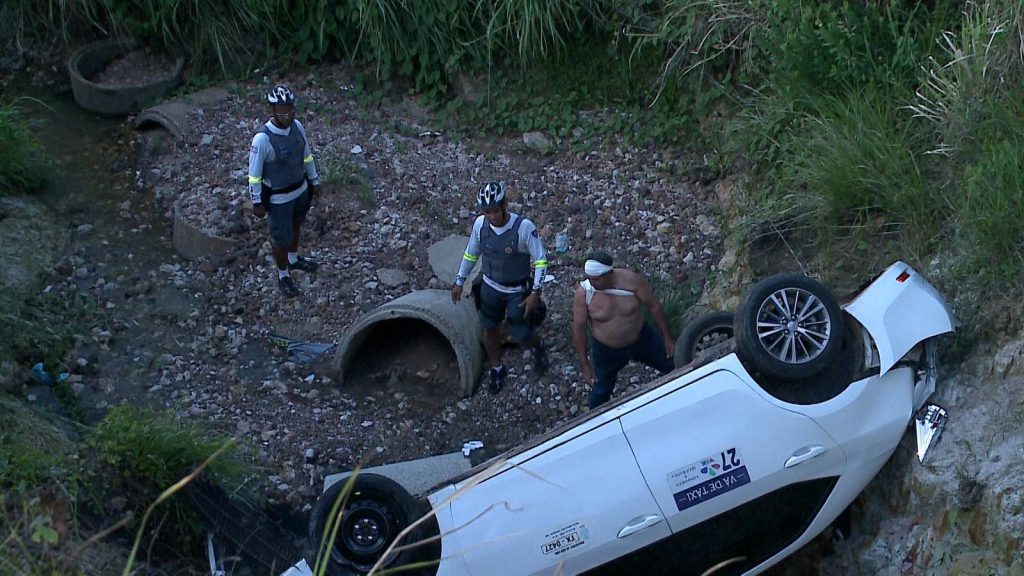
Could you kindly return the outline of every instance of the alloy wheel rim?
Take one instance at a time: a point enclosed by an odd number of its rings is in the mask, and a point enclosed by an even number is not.
[[[827,309],[822,301],[809,291],[798,288],[786,288],[776,291],[763,301],[757,313],[756,322],[757,338],[763,349],[776,359],[789,364],[801,364],[811,361],[821,355],[830,340],[832,323]]]

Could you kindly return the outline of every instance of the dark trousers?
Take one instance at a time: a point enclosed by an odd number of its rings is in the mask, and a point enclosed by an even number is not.
[[[618,372],[632,360],[639,362],[655,369],[664,374],[674,369],[673,357],[665,355],[664,343],[661,337],[649,324],[645,322],[637,339],[633,344],[620,348],[611,348],[591,338],[591,357],[595,372],[596,380],[589,394],[588,405],[592,409],[608,401],[613,391]]]

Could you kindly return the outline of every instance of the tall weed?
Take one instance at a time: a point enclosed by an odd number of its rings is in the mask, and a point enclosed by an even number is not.
[[[757,40],[758,32],[765,27],[766,12],[761,2],[724,2],[712,0],[674,0],[652,1],[642,2],[608,2],[610,11],[625,19],[623,29],[626,36],[631,39],[636,54],[650,48],[669,56],[663,60],[657,86],[664,87],[674,78],[695,73],[699,76],[706,74],[722,81],[738,80],[749,81],[753,72],[763,65],[763,52]]]
[[[19,105],[23,99],[19,98],[6,105],[0,105],[0,194],[35,191],[42,185],[44,170],[49,161],[33,133],[37,124],[31,121],[27,121]]]
[[[845,97],[823,96],[813,103],[816,113],[805,118],[798,138],[794,139],[791,157],[784,172],[785,188],[809,194],[808,215],[833,225],[858,224],[878,215],[890,222],[932,231],[936,223],[935,209],[940,203],[930,194],[916,152],[920,147],[920,141],[912,126],[880,91],[865,90]]]
[[[240,486],[249,469],[234,451],[223,452],[228,445],[223,438],[198,425],[184,422],[171,412],[156,412],[131,406],[120,406],[112,409],[93,431],[85,446],[103,468],[96,472],[109,478],[110,488],[119,491],[127,500],[127,507],[136,512],[137,518],[144,509],[147,518],[153,506],[171,497],[180,487],[183,478],[190,478],[198,465],[207,466],[215,479],[227,486]],[[167,530],[180,547],[198,551],[200,533],[197,529],[199,521],[194,512],[181,499],[173,498],[163,508],[167,520]]]
[[[939,41],[942,48],[941,54],[930,57],[922,64],[925,76],[908,108],[917,118],[921,118],[929,127],[933,135],[932,153],[948,156],[954,162],[969,162],[978,155],[985,139],[997,136],[1004,126],[992,124],[1000,110],[1018,100],[1024,81],[1024,8],[1020,3],[969,2],[960,28],[943,32]]]
[[[586,3],[582,0],[503,0],[496,2],[477,0],[475,10],[483,14],[486,24],[486,37],[489,55],[495,55],[492,45],[501,46],[503,54],[518,55],[520,62],[528,67],[531,62],[555,54],[567,44],[567,37],[581,29],[581,13]]]
[[[1024,133],[1019,129],[1010,129],[1006,138],[986,144],[977,161],[966,168],[962,178],[962,187],[956,219],[955,251],[968,254],[962,274],[973,276],[988,284],[1018,278],[1024,269],[1024,220],[1020,217],[1024,212]]]
[[[922,80],[907,108],[920,124],[928,139],[926,146],[941,171],[931,176],[935,185],[947,187],[955,192],[942,252],[953,256],[953,276],[970,283],[980,290],[1013,282],[1024,270],[1021,259],[1022,235],[1020,220],[1022,182],[1020,172],[1024,155],[1024,135],[1020,127],[1021,113],[1020,96],[1024,86],[1024,6],[1019,2],[967,2],[961,25],[946,30],[938,40],[943,52],[922,61]]]

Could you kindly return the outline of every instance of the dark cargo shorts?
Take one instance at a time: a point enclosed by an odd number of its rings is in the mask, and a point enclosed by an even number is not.
[[[522,304],[529,292],[525,291],[513,293],[507,293],[496,290],[486,283],[480,283],[479,309],[484,326],[489,329],[499,325],[503,320],[507,320],[506,328],[512,340],[520,344],[528,342],[534,334],[536,328],[543,320],[546,314],[546,307],[542,300],[529,319],[524,317],[524,308]]]
[[[308,187],[301,195],[293,200],[282,204],[269,204],[268,210],[270,225],[270,236],[273,245],[280,248],[288,248],[292,242],[295,229],[304,223],[310,207],[310,191]]]

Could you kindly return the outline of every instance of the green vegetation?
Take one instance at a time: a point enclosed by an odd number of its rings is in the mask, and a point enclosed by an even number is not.
[[[35,126],[32,122],[26,122],[19,106],[20,99],[5,105],[0,105],[0,134],[4,134],[0,141],[0,194],[16,191],[29,192],[38,189],[42,182],[42,173],[47,164],[47,160],[33,134]]]
[[[367,208],[376,208],[376,198],[374,192],[367,179],[357,165],[353,161],[335,157],[328,152],[320,159],[320,175],[323,184],[330,187],[344,190],[353,193],[363,206]]]
[[[6,291],[0,293],[0,328],[6,336],[0,344],[0,358],[10,358],[23,365],[31,366],[37,362],[43,362],[48,372],[55,375],[66,370],[65,357],[73,344],[76,332],[81,333],[84,324],[97,318],[100,313],[93,298],[88,294],[76,293],[74,297],[65,299],[56,294],[42,293],[25,296]]]
[[[233,444],[201,427],[184,422],[170,413],[158,413],[130,407],[116,407],[92,430],[29,409],[24,403],[0,392],[0,532],[0,573],[43,575],[88,573],[92,571],[75,562],[85,549],[98,547],[101,538],[132,536],[159,550],[161,541],[174,545],[165,547],[186,558],[200,557],[200,523],[176,495],[196,468],[207,463],[206,476],[226,486],[238,487],[249,471],[231,448]],[[120,570],[132,563],[115,552],[106,565],[108,570]],[[96,563],[95,550],[86,554]]]

